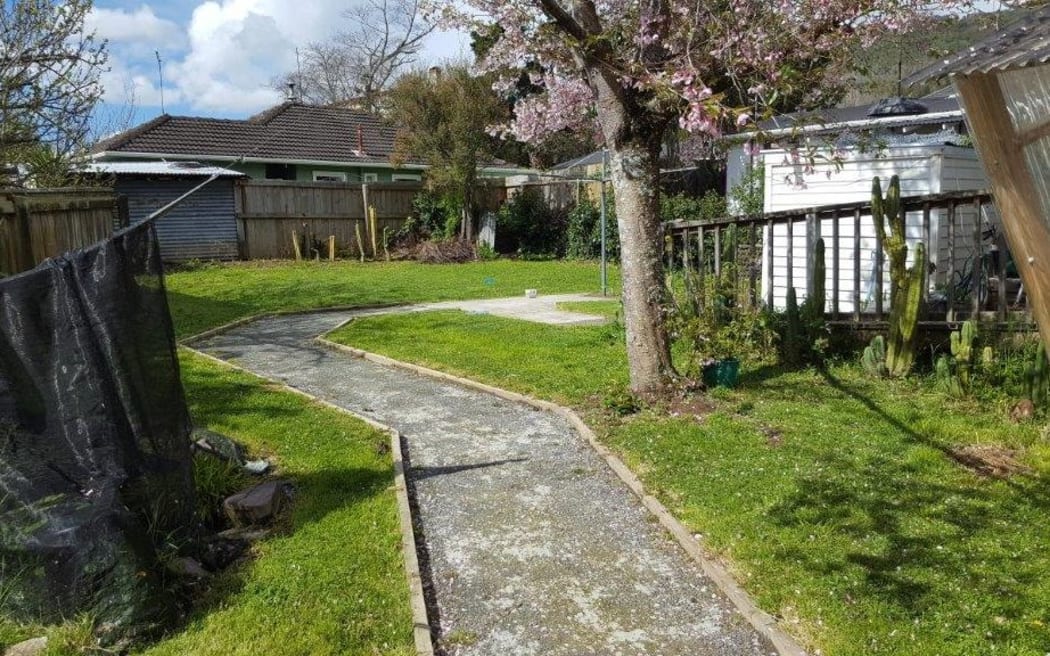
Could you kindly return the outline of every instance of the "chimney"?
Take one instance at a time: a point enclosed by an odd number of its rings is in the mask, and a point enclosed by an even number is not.
[[[357,126],[357,152],[358,156],[363,156],[365,153],[364,147],[363,130],[363,126]]]

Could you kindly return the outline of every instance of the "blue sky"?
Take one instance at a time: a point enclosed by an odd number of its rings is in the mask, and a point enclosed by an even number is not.
[[[295,49],[311,42],[324,40],[345,25],[342,14],[355,0],[137,0],[96,0],[88,27],[109,41],[110,69],[102,77],[106,98],[97,122],[104,124],[128,105],[134,106],[136,124],[161,114],[161,97],[155,51],[159,51],[164,64],[164,105],[168,114],[243,118],[281,101],[281,95],[269,87],[270,78],[295,68]],[[468,37],[457,33],[440,33],[429,36],[422,62],[429,65],[469,54]]]

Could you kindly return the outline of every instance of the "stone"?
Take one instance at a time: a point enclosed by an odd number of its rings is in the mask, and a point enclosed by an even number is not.
[[[200,554],[202,564],[211,571],[216,572],[221,571],[240,558],[249,547],[250,541],[242,539],[225,539],[217,536],[205,544]]]
[[[223,531],[217,534],[217,537],[223,540],[236,541],[253,542],[267,538],[270,534],[270,530],[253,528],[239,528],[235,527]]]
[[[3,656],[39,656],[45,653],[48,641],[47,637],[37,637],[13,645],[9,647],[3,652]]]
[[[265,482],[230,496],[223,503],[224,512],[234,525],[239,527],[270,524],[290,500],[290,486],[286,481],[274,480]]]
[[[261,475],[266,473],[270,468],[270,463],[264,459],[255,460],[244,463],[243,468],[245,471],[253,475]]]
[[[244,448],[229,437],[205,429],[195,428],[192,433],[193,446],[197,449],[223,459],[243,466],[246,460]]]
[[[172,560],[167,563],[167,569],[177,575],[183,577],[200,580],[212,576],[197,560],[187,557],[180,557]]]

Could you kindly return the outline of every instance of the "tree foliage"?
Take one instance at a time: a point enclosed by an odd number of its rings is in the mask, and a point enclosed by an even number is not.
[[[343,13],[348,27],[327,41],[311,43],[300,53],[300,69],[286,73],[274,81],[274,87],[282,91],[288,90],[288,85],[293,83],[297,95],[305,101],[315,104],[332,104],[354,100],[370,111],[376,111],[381,103],[381,95],[402,72],[416,63],[424,38],[435,28],[420,16],[418,0],[366,0]]]
[[[462,209],[461,236],[472,237],[474,202],[480,167],[493,159],[494,139],[487,131],[487,126],[505,120],[507,109],[493,91],[491,78],[474,76],[465,66],[452,66],[438,73],[414,72],[402,76],[386,96],[386,116],[399,130],[396,145],[395,164],[417,159],[428,163],[427,182],[430,188],[455,197]]]
[[[84,31],[84,20],[92,6],[91,0],[7,0],[0,10],[0,184],[24,184],[34,173],[43,178],[60,180],[69,167],[70,159],[83,149],[90,127],[90,115],[103,94],[99,78],[107,59],[105,42]]]
[[[788,94],[801,105],[818,105],[842,92],[854,49],[885,34],[905,28],[932,8],[926,0],[464,0],[454,3],[431,0],[431,8],[445,23],[494,38],[482,63],[483,69],[500,73],[502,90],[516,89],[523,63],[536,65],[529,82],[543,89],[518,102],[505,130],[522,140],[534,142],[567,129],[585,129],[597,123],[608,152],[619,220],[628,357],[632,390],[642,394],[659,393],[675,375],[665,325],[658,189],[660,148],[669,129],[676,125],[693,133],[717,136],[728,127],[751,124]],[[939,11],[966,4],[965,0],[933,3]]]

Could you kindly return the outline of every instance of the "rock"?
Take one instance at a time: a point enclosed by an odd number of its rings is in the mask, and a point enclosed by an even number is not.
[[[1013,406],[1010,412],[1010,416],[1011,420],[1017,423],[1031,419],[1035,414],[1036,409],[1034,403],[1029,399],[1024,399]]]
[[[47,637],[38,637],[15,644],[9,647],[3,652],[3,656],[39,656],[45,653],[48,641]]]
[[[270,534],[270,531],[265,529],[245,528],[230,528],[219,533],[215,536],[223,540],[236,541],[253,542],[267,538]]]
[[[212,576],[197,560],[187,557],[179,557],[167,563],[167,568],[178,576],[200,580]]]
[[[255,475],[261,475],[266,473],[270,468],[270,463],[264,459],[245,462],[242,468],[249,473]]]
[[[246,460],[244,448],[229,437],[203,429],[195,428],[192,433],[193,446],[197,449],[223,459],[243,466]]]
[[[242,539],[225,539],[217,537],[205,544],[201,554],[201,560],[205,567],[212,571],[221,571],[237,560],[250,547],[250,542]]]
[[[228,497],[223,503],[224,511],[233,524],[238,527],[268,524],[275,518],[290,499],[290,485],[284,481],[275,480],[265,482]]]

